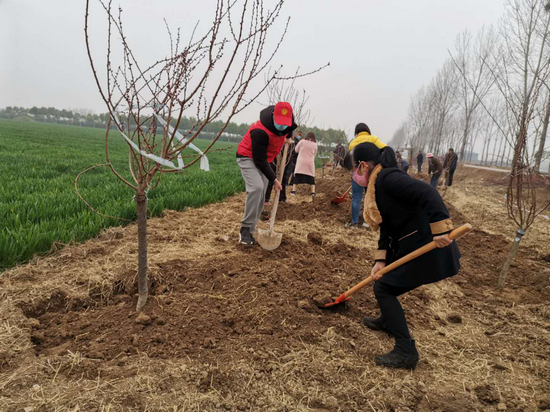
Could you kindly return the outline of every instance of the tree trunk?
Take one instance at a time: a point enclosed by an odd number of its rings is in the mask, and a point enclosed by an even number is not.
[[[501,142],[499,146],[499,150],[498,154],[497,161],[500,161],[499,167],[503,167],[504,152],[501,150],[503,145],[504,140],[505,140],[503,136],[501,139]]]
[[[147,273],[147,199],[145,193],[136,193],[137,211],[138,235],[138,291],[139,295],[137,304],[136,311],[140,312],[146,304],[148,296]]]
[[[549,122],[550,118],[550,100],[547,105],[546,111],[543,124],[543,128],[541,134],[539,145],[539,148],[535,156],[535,170],[540,172],[540,165],[542,160],[543,152],[545,145],[548,127]]]
[[[507,258],[502,268],[498,283],[498,288],[503,291],[504,285],[508,274],[509,268],[519,248],[521,240],[525,232],[523,229],[519,228],[516,233],[516,236],[510,250]]]
[[[491,164],[489,165],[494,166],[495,164],[495,157],[496,149],[498,138],[495,138],[493,149],[492,155],[491,158]],[[498,156],[497,159],[498,161]]]
[[[462,141],[459,158],[460,161],[463,162],[465,161],[464,156],[465,151],[468,139],[470,124],[470,117],[467,113],[465,117],[465,122],[463,132]]]

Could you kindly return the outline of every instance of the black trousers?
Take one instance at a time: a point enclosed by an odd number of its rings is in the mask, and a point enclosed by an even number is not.
[[[420,173],[422,168],[422,163],[417,163],[418,173]]]
[[[381,315],[389,330],[396,339],[411,339],[411,338],[404,312],[400,303],[397,297],[416,288],[417,287],[412,287],[408,288],[392,286],[384,283],[381,281],[376,281],[374,287],[374,293],[379,305],[381,311]]]
[[[283,202],[287,201],[286,200],[286,189],[289,176],[287,172],[288,168],[289,170],[288,164],[283,175],[283,180],[281,183],[283,188],[281,192],[279,200]],[[268,203],[270,199],[273,188],[273,182],[269,182],[268,189],[267,187],[265,198],[265,203]],[[276,170],[276,164],[272,163],[270,165],[275,172]]]
[[[453,176],[455,172],[456,168],[451,168],[448,173],[446,185],[448,186],[452,186],[453,180]]]

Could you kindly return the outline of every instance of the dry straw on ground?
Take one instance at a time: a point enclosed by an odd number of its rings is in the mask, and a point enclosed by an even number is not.
[[[69,246],[51,255],[0,274],[0,411],[198,411],[249,410],[274,411],[439,411],[495,410],[504,403],[507,410],[536,410],[547,402],[550,391],[550,333],[548,244],[527,244],[520,250],[509,286],[502,295],[494,291],[498,269],[506,253],[508,230],[496,185],[481,185],[476,197],[468,195],[472,181],[461,179],[459,170],[457,183],[446,195],[456,222],[472,222],[478,229],[460,241],[463,270],[458,277],[419,289],[401,298],[422,358],[415,372],[380,369],[373,364],[372,357],[392,347],[389,336],[365,330],[359,321],[364,314],[376,315],[376,302],[369,288],[354,296],[348,310],[331,314],[317,309],[314,302],[328,296],[337,296],[367,274],[378,235],[365,229],[346,230],[349,203],[332,207],[329,200],[347,189],[350,177],[336,174],[319,182],[315,201],[302,193],[281,205],[276,230],[283,233],[283,244],[274,252],[238,247],[236,242],[244,195],[235,196],[222,203],[180,213],[167,211],[168,218],[150,219],[150,282],[153,295],[145,309],[150,321],[138,324],[133,313],[136,266],[135,226],[110,229],[85,244]],[[534,239],[548,232],[548,222],[542,218],[533,229]]]

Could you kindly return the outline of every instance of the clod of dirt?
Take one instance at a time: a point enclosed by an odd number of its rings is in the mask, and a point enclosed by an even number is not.
[[[46,353],[51,356],[60,356],[65,355],[68,351],[72,342],[68,341],[56,347],[48,349]]]
[[[297,302],[297,305],[299,309],[307,310],[308,309],[311,307],[310,303],[306,300],[301,300]]]
[[[319,245],[322,245],[323,243],[323,239],[321,235],[317,232],[310,232],[309,234],[308,232],[307,238],[308,242]]]
[[[134,321],[138,324],[145,325],[149,325],[151,322],[151,318],[147,315],[145,313],[141,312]]]
[[[458,324],[462,323],[462,318],[460,315],[456,314],[452,314],[448,316],[447,319],[450,323]]]
[[[29,325],[33,328],[38,328],[40,325],[40,321],[38,319],[34,318],[30,318],[28,319]]]
[[[545,398],[547,399],[541,399],[539,402],[538,408],[543,411],[550,410],[550,398]]]
[[[203,347],[208,349],[209,348],[214,348],[216,345],[216,340],[213,338],[206,338],[203,343]]]
[[[313,298],[313,302],[316,306],[321,307],[319,306],[324,306],[329,303],[333,302],[333,300],[330,295],[326,294],[326,295],[317,296]]]
[[[139,342],[139,338],[137,334],[133,334],[131,337],[131,341],[132,345],[136,346]]]
[[[502,402],[498,404],[497,409],[497,410],[502,411],[507,410],[507,407],[505,403]]]
[[[508,367],[500,363],[494,363],[492,366],[494,369],[503,371],[508,370]]]
[[[168,291],[168,287],[165,285],[159,285],[155,290],[155,294],[157,295],[161,295]]]
[[[105,357],[104,353],[96,350],[91,350],[88,357],[94,359],[104,359]]]
[[[125,294],[121,294],[123,295],[115,295],[114,299],[115,301],[115,303],[122,303],[126,302],[130,300],[130,296]]]
[[[475,388],[475,392],[478,398],[482,403],[489,404],[493,404],[499,402],[499,397],[497,392],[493,386],[489,385],[482,385],[484,386],[479,386]]]
[[[31,334],[31,342],[35,344],[40,344],[44,341],[45,337],[44,332],[40,332],[36,331]]]

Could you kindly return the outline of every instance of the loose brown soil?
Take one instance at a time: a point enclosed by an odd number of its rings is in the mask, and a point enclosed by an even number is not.
[[[478,196],[466,196],[472,182],[458,175],[457,184],[445,194],[455,223],[472,222],[477,229],[460,241],[462,269],[460,275],[437,284],[424,286],[400,298],[422,358],[415,372],[380,369],[374,365],[373,356],[391,349],[391,337],[362,328],[361,316],[377,314],[377,305],[370,288],[355,295],[348,306],[335,312],[318,309],[317,305],[335,297],[368,275],[378,234],[364,229],[346,230],[350,204],[331,205],[329,201],[349,188],[349,177],[339,173],[318,181],[316,199],[298,194],[280,206],[275,230],[284,233],[281,246],[272,252],[236,245],[243,194],[222,203],[180,213],[168,211],[163,218],[150,220],[150,297],[143,317],[135,314],[136,226],[111,229],[86,244],[66,248],[49,257],[0,274],[0,410],[71,411],[165,410],[342,411],[396,410],[403,411],[537,410],[550,404],[550,272],[548,243],[534,247],[521,247],[511,269],[505,292],[495,290],[500,266],[505,259],[514,225],[498,219],[490,231],[491,211],[479,216]],[[490,203],[492,194],[502,190],[492,183],[477,183],[489,208],[503,214],[498,202]],[[533,229],[534,237],[543,236],[549,224],[542,218]]]

